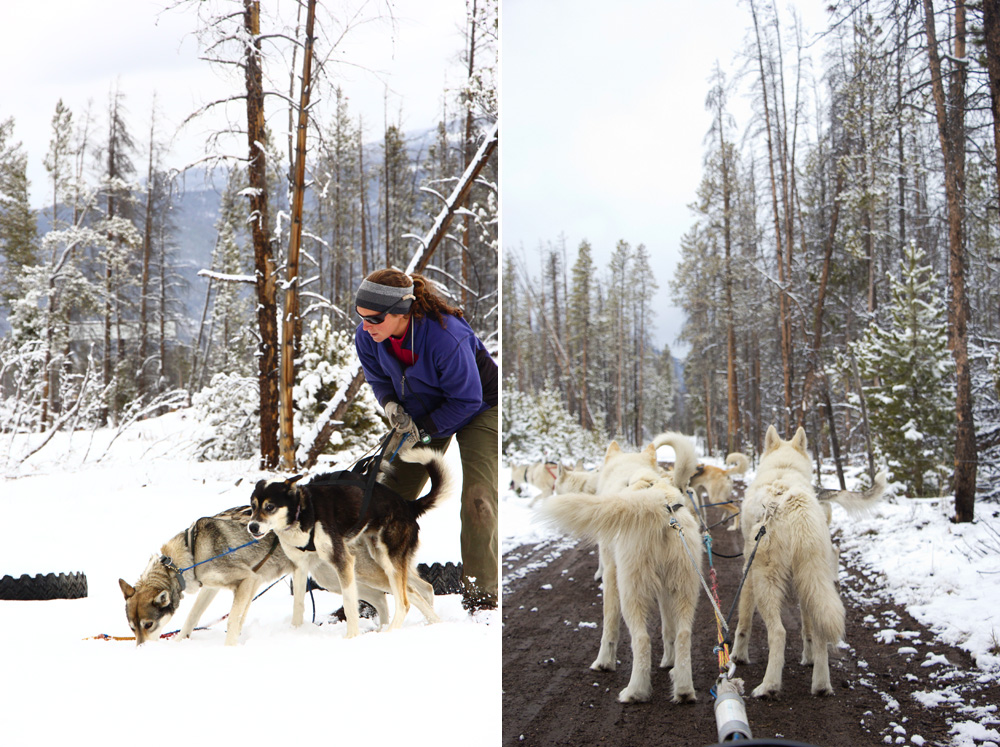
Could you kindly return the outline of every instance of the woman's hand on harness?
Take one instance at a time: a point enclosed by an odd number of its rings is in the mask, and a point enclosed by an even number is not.
[[[391,401],[385,404],[385,412],[390,424],[401,434],[410,435],[412,445],[421,443],[421,435],[419,429],[412,419],[399,403],[394,401]]]

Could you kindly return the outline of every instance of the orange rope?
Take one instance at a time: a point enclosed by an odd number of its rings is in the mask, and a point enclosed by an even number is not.
[[[718,644],[716,648],[718,655],[720,673],[727,672],[729,665],[729,650],[725,640],[721,619],[717,613],[715,616],[717,628]],[[718,591],[717,575],[713,565],[710,569],[710,575],[712,583],[711,587],[713,596],[716,602],[717,608],[720,603]]]

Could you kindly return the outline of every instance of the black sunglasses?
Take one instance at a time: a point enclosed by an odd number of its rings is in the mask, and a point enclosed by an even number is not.
[[[387,311],[367,316],[362,315],[356,311],[357,316],[364,322],[366,322],[372,325],[378,325],[385,321],[386,316],[388,312]]]

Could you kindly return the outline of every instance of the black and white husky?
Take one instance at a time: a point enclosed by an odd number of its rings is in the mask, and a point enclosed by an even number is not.
[[[414,592],[413,602],[430,623],[439,620],[433,609],[433,587],[416,573],[415,562],[419,528],[417,519],[451,493],[454,481],[442,455],[431,449],[410,447],[398,452],[403,460],[424,465],[430,477],[431,491],[416,501],[407,501],[380,482],[374,483],[367,512],[362,516],[364,488],[345,481],[342,475],[320,475],[302,484],[296,477],[281,481],[259,480],[251,497],[252,515],[247,528],[252,536],[261,537],[271,530],[276,534],[286,554],[299,569],[335,576],[342,591],[349,639],[359,634],[357,563],[359,557],[369,555],[380,569],[395,599],[395,608],[389,630],[400,628],[410,605],[409,592]]]

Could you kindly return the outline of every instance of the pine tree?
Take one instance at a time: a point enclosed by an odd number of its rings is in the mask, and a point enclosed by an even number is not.
[[[580,400],[579,414],[581,426],[590,431],[594,426],[594,419],[590,410],[590,364],[592,291],[594,279],[594,267],[590,243],[585,240],[580,243],[577,260],[572,269],[572,291],[568,301],[567,316],[568,340],[575,355],[574,366]]]
[[[360,132],[349,111],[348,100],[339,87],[335,90],[336,110],[324,138],[316,175],[318,212],[317,231],[326,241],[317,254],[320,296],[327,298],[335,307],[350,308],[349,294],[354,293],[356,275],[360,270],[361,186],[358,170],[359,154],[361,147]],[[339,322],[343,328],[354,324],[349,317]]]
[[[19,295],[19,280],[24,267],[32,267],[36,263],[37,245],[36,216],[29,203],[29,184],[27,176],[27,157],[20,143],[11,142],[15,121],[11,118],[0,123],[0,255],[3,259],[3,267],[0,276],[0,297],[6,305]]]
[[[52,119],[52,135],[49,148],[44,160],[44,166],[52,182],[52,227],[57,230],[60,226],[59,204],[64,198],[69,197],[68,190],[72,173],[72,136],[73,122],[72,113],[60,99],[57,103],[55,113]]]
[[[414,170],[409,158],[403,133],[397,125],[387,125],[384,133],[382,179],[380,195],[382,238],[384,253],[381,266],[390,267],[405,262],[409,256],[410,240],[402,238],[406,234],[413,232],[415,199],[412,177]]]
[[[941,286],[923,251],[911,243],[904,253],[899,279],[889,276],[890,296],[885,327],[872,321],[860,341],[852,344],[862,378],[869,383],[864,388],[876,448],[887,460],[895,478],[905,482],[908,494],[917,497],[927,495],[930,490],[943,491],[953,454],[955,397],[952,360],[948,350],[946,309],[941,297]]]

